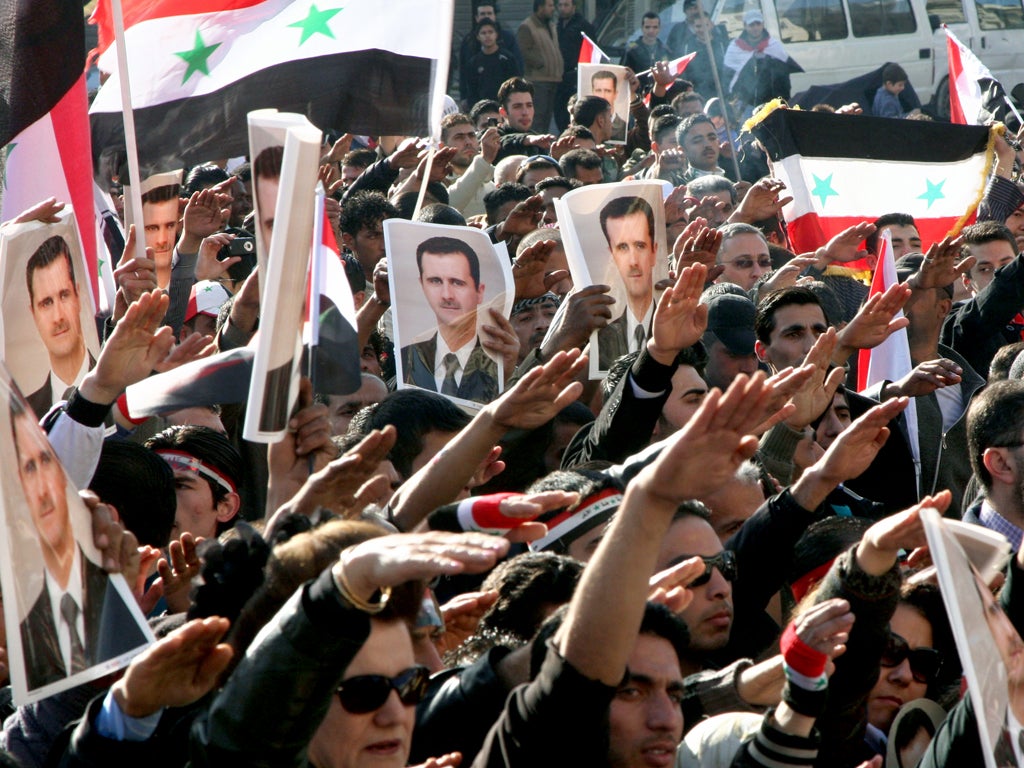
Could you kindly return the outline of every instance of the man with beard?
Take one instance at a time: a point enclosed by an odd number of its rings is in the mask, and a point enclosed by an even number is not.
[[[497,127],[486,128],[478,140],[472,119],[466,115],[457,113],[446,116],[442,121],[441,147],[454,147],[457,151],[451,162],[454,175],[447,180],[449,191],[449,204],[468,217],[485,213],[483,197],[494,188],[493,178],[494,168],[493,163],[500,147]]]

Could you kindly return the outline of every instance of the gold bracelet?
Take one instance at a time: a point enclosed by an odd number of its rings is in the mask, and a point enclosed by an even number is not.
[[[343,568],[339,562],[336,568],[332,568],[332,576],[336,587],[342,598],[354,608],[371,615],[379,614],[386,606],[391,594],[391,586],[379,588],[380,598],[374,603],[356,597],[346,579]]]

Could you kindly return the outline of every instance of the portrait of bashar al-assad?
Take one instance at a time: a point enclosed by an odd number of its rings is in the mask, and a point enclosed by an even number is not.
[[[416,257],[420,288],[434,316],[437,331],[426,339],[401,348],[403,382],[443,394],[486,404],[498,395],[498,365],[481,344],[477,328],[478,307],[484,302],[485,284],[481,281],[480,264],[477,252],[464,241],[454,237],[439,236],[426,239],[416,247]]]
[[[598,333],[600,367],[605,370],[621,355],[640,349],[648,338],[654,309],[654,270],[657,258],[654,211],[648,201],[638,196],[626,196],[613,199],[601,209],[599,220],[613,263],[625,289],[625,306],[622,313]]]
[[[611,141],[622,142],[626,141],[627,125],[623,111],[624,100],[620,96],[620,77],[617,72],[607,69],[598,69],[590,73],[590,93],[582,95],[593,95],[603,98],[611,105],[613,113],[611,132]]]
[[[146,639],[124,601],[111,584],[107,573],[88,557],[75,537],[68,500],[68,483],[63,469],[32,414],[13,393],[9,401],[10,426],[17,466],[17,475],[38,541],[45,572],[41,590],[31,605],[19,606],[19,636],[28,690],[34,690],[59,681],[145,644]]]
[[[56,400],[62,399],[67,389],[80,383],[94,362],[88,353],[82,329],[80,295],[69,247],[64,237],[57,235],[46,239],[35,251],[26,264],[26,279],[30,311],[38,334],[48,354],[50,372],[42,386],[26,398],[38,416],[44,414]]]

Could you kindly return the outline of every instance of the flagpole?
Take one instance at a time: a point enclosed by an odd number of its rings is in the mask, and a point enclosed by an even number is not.
[[[416,203],[412,218],[415,221],[423,205],[428,184],[437,147],[437,141],[432,137],[428,147],[428,151],[427,160]]]
[[[1019,126],[1024,126],[1024,120],[1019,113],[1013,104],[1009,96],[1004,93],[1003,98],[1005,103],[1017,120]]]
[[[320,297],[323,292],[323,265],[321,257],[321,250],[323,242],[324,211],[325,205],[325,190],[322,182],[318,181],[315,193],[316,205],[314,212],[313,231],[309,281],[310,289],[307,299],[309,303],[308,312],[310,327],[310,333],[307,375],[311,382],[314,393],[316,392],[316,358],[319,342]]]
[[[722,107],[723,117],[726,123],[726,137],[730,144],[731,151],[730,153],[737,181],[743,180],[736,155],[736,149],[732,142],[732,132],[730,124],[731,111],[725,98],[712,46],[714,26],[707,31],[706,49],[710,60],[712,73],[718,98]]]
[[[129,171],[129,185],[127,205],[129,205],[136,228],[135,249],[135,258],[146,259],[146,244],[141,195],[142,180],[139,166],[136,135],[127,62],[127,55],[122,4],[122,0],[112,0],[115,43],[117,53],[119,82],[121,97],[127,158]]]

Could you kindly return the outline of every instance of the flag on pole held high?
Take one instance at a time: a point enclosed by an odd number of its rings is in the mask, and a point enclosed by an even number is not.
[[[93,217],[93,189],[84,65],[85,59],[84,20],[81,2],[70,0],[0,0],[0,109],[0,146],[5,160],[0,221],[8,220],[50,196],[73,205],[90,279],[84,281],[95,300],[97,293],[97,247]]]
[[[993,120],[1008,122],[1007,118],[1011,113],[1004,88],[988,69],[948,28],[942,25],[947,37],[947,52],[949,75],[950,121],[954,123],[966,125],[983,125]]]
[[[155,0],[127,0],[125,6],[127,48],[140,160],[143,168],[166,169],[213,158],[247,154],[246,114],[253,109],[271,108],[304,114],[313,124],[358,134],[439,135],[451,43],[453,1],[393,0],[383,3],[364,0],[313,2],[286,0]],[[124,143],[117,74],[112,74],[98,93],[90,110],[94,152]],[[101,52],[97,63],[102,71],[116,73],[108,0],[101,0],[95,18],[100,24]]]
[[[672,60],[668,62],[668,69],[674,76],[678,76],[682,74],[690,62],[697,56],[697,52],[694,52]]]
[[[857,391],[862,392],[883,381],[899,381],[914,368],[909,349],[909,340],[906,328],[901,328],[888,336],[885,341],[873,348],[859,350],[857,364]],[[885,230],[878,239],[878,256],[869,292],[868,297],[883,293],[895,284],[899,283],[889,229]],[[916,470],[920,475],[920,453],[915,398],[911,398],[903,415],[907,430],[907,442],[914,460]],[[904,316],[901,309],[893,318],[897,319]]]
[[[300,368],[311,377],[316,392],[330,394],[347,394],[357,391],[361,384],[360,356],[355,305],[333,229],[327,218],[323,199],[318,197],[319,205],[314,222],[313,242],[307,290],[306,315],[303,327],[304,358]]]
[[[830,114],[788,109],[772,104],[745,124],[765,147],[774,176],[783,181],[794,200],[782,209],[794,252],[813,251],[846,228],[891,212],[904,212],[914,217],[924,248],[973,221],[994,159],[988,128],[928,122]]]
[[[583,41],[580,48],[578,63],[595,64],[599,64],[611,61],[610,57],[602,51],[592,39],[581,31]]]

